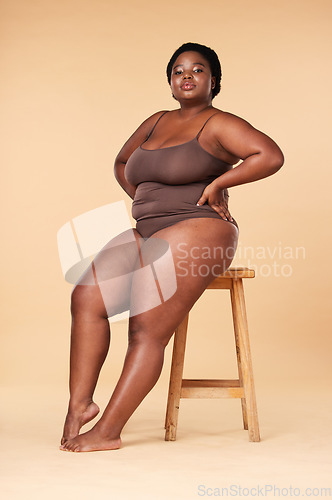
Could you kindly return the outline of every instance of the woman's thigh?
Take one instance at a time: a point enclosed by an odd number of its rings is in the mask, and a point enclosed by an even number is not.
[[[157,336],[167,343],[175,329],[209,284],[214,278],[228,269],[236,252],[239,232],[235,225],[223,220],[204,218],[183,221],[154,233],[150,238],[143,243],[142,254],[153,269],[149,271],[134,274],[132,282],[129,327],[130,332],[143,331]],[[154,259],[154,244],[159,239],[168,245],[173,259],[165,258]],[[159,295],[159,304],[152,284],[151,273],[155,279],[155,286]],[[175,275],[175,287],[174,284],[173,275]]]
[[[103,316],[109,317],[129,309],[130,305],[131,286],[133,274],[136,269],[140,267],[140,248],[145,241],[135,228],[123,232],[110,240],[98,253],[76,283],[73,292],[73,297],[78,306],[85,309],[86,313],[99,311]]]

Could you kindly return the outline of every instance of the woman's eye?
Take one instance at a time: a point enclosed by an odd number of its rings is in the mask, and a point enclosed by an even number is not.
[[[193,71],[199,72],[202,72],[202,69],[198,68]]]
[[[181,74],[181,72],[182,71],[178,70],[173,73],[176,75]]]

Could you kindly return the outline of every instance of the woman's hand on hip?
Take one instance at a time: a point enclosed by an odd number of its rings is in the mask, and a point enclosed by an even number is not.
[[[233,219],[228,209],[228,202],[229,194],[227,189],[220,188],[214,180],[212,183],[207,186],[204,190],[201,197],[196,204],[200,206],[207,202],[209,206],[215,210],[223,219],[228,220],[233,220]]]

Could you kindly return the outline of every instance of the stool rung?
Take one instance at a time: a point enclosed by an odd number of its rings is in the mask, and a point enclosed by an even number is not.
[[[240,380],[201,379],[183,379],[182,384],[180,397],[183,398],[244,398],[244,389],[240,385]]]

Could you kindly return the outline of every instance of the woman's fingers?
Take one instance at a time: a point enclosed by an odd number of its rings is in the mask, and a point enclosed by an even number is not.
[[[233,219],[227,207],[221,205],[215,204],[211,204],[211,208],[212,208],[225,220],[233,220]]]
[[[224,212],[226,216],[229,220],[233,220],[233,219],[228,209],[228,205],[226,201],[226,205],[222,208],[224,208]]]
[[[204,205],[208,198],[204,193],[203,194],[199,200],[198,199],[197,205],[199,206]]]
[[[215,189],[212,189],[213,183],[211,185],[207,186],[203,192],[201,198],[198,200],[197,205],[200,206],[207,202],[224,220],[233,220],[233,219],[228,209],[228,202],[229,194],[227,189],[224,189],[220,195],[220,191],[215,192]]]

